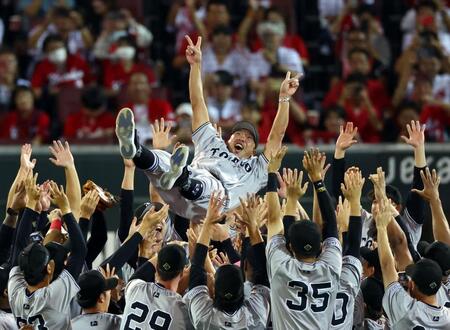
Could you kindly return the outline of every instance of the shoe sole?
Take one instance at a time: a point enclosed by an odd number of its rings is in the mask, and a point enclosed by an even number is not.
[[[120,111],[116,119],[116,135],[118,139],[120,148],[120,152],[123,158],[127,159],[131,159],[135,156],[136,152],[136,148],[134,144],[135,133],[135,129],[134,116],[132,111],[128,108],[124,108],[120,110]]]
[[[186,146],[182,146],[177,148],[171,157],[170,162],[171,167],[170,167],[169,171],[163,174],[160,179],[160,185],[162,189],[167,190],[172,189],[177,179],[181,176],[183,169],[186,165],[189,154],[189,148]]]

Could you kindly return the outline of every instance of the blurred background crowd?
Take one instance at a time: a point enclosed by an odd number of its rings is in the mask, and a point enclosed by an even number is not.
[[[448,142],[450,138],[450,1],[442,0],[95,0],[1,0],[0,8],[0,144],[17,144],[29,141],[38,145],[62,137],[74,144],[91,144],[114,143],[115,114],[125,105],[133,110],[141,140],[149,142],[152,138],[151,122],[162,117],[171,125],[177,141],[190,144],[192,108],[189,103],[188,86],[189,65],[185,58],[186,34],[194,40],[200,35],[203,39],[203,77],[210,118],[221,126],[225,137],[236,120],[248,120],[258,126],[262,144],[266,139],[277,110],[279,85],[288,70],[303,73],[302,92],[291,101],[291,114],[285,142],[301,145],[334,143],[343,122],[352,121],[359,129],[359,140],[366,143],[397,142],[410,120],[419,120],[426,125],[427,142]]]

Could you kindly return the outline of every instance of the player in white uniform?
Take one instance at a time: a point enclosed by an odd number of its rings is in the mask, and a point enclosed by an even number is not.
[[[271,300],[273,329],[328,329],[332,319],[336,294],[338,288],[342,265],[342,249],[338,237],[336,218],[331,199],[323,183],[322,172],[321,156],[318,152],[306,153],[303,161],[303,165],[315,187],[323,220],[322,238],[318,225],[312,221],[306,220],[298,221],[290,226],[288,234],[292,254],[287,250],[280,213],[280,205],[277,193],[277,175],[285,150],[281,150],[270,162],[268,168],[269,172],[268,185],[266,196],[268,204],[268,243],[266,249],[269,279],[271,284]],[[299,181],[299,198],[305,193],[306,189]]]
[[[205,216],[211,191],[219,191],[229,197],[224,203],[225,211],[237,207],[239,203],[239,197],[244,196],[248,193],[255,193],[266,184],[267,176],[267,159],[274,151],[279,150],[289,121],[289,99],[296,91],[299,85],[298,75],[291,78],[289,71],[280,88],[279,108],[266,144],[263,154],[256,156],[255,152],[258,141],[257,129],[251,124],[247,122],[240,122],[232,130],[233,134],[227,142],[223,141],[211,124],[204,98],[201,77],[201,37],[195,45],[187,36],[189,44],[186,51],[186,56],[191,67],[189,83],[190,97],[193,110],[192,128],[193,132],[192,138],[194,143],[194,159],[190,166],[186,166],[189,150],[186,146],[178,147],[172,156],[167,152],[160,150],[148,150],[135,140],[135,127],[132,110],[126,108],[121,110],[116,120],[116,134],[119,140],[121,153],[124,158],[133,160],[137,167],[145,170],[148,177],[165,202],[171,205],[171,210],[182,217],[199,221]]]
[[[377,226],[377,239],[385,293],[383,299],[383,307],[388,317],[391,326],[393,330],[399,329],[449,329],[450,321],[450,309],[439,305],[437,299],[437,293],[441,285],[442,275],[442,271],[439,265],[433,260],[424,258],[406,268],[406,273],[410,279],[408,283],[408,291],[405,291],[398,281],[398,275],[395,266],[395,260],[389,245],[387,227],[392,218],[387,198],[384,194],[384,198],[379,200],[378,204],[374,209],[374,215]]]
[[[246,222],[253,251],[253,263],[254,281],[248,298],[244,294],[244,281],[241,269],[234,265],[225,265],[218,268],[215,275],[215,285],[214,296],[212,300],[207,284],[207,280],[204,265],[210,242],[210,238],[215,223],[222,218],[220,212],[222,201],[219,197],[212,194],[206,218],[197,242],[190,272],[189,292],[183,297],[189,309],[189,314],[195,329],[216,330],[227,328],[234,329],[265,329],[269,317],[270,303],[270,293],[265,266],[264,242],[257,224],[257,200],[254,196],[248,200],[247,205],[243,205],[244,215],[242,220]]]
[[[118,282],[118,278],[114,277],[114,273],[110,271],[108,265],[105,273],[103,269],[97,270],[92,270],[82,274],[79,279],[78,283],[80,290],[77,295],[77,302],[82,308],[82,314],[72,319],[72,330],[79,330],[92,329],[97,330],[120,330],[121,316],[107,313],[111,296],[111,290],[117,286]]]

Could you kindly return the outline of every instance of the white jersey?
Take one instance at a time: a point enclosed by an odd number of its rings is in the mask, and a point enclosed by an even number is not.
[[[448,308],[450,308],[450,278],[448,278],[446,282],[443,282],[437,294],[437,300],[439,305],[444,306]]]
[[[119,330],[121,323],[121,316],[113,314],[107,313],[93,313],[89,314],[83,314],[76,317],[72,319],[72,330],[86,330],[90,329],[95,330]]]
[[[48,286],[37,290],[30,294],[27,291],[27,285],[23,273],[17,265],[11,270],[8,285],[9,301],[11,309],[16,318],[18,325],[32,324],[37,329],[71,329],[70,320],[70,302],[79,290],[78,284],[68,271],[63,270],[59,277]]]
[[[18,329],[16,321],[13,314],[12,313],[8,313],[2,310],[0,310],[0,330],[9,330]]]
[[[268,272],[271,285],[272,320],[274,329],[328,329],[332,319],[336,295],[338,288],[342,265],[342,250],[340,242],[335,238],[329,238],[324,240],[321,254],[316,262],[308,263],[297,260],[287,251],[284,235],[275,235],[268,242],[266,249]]]
[[[122,317],[122,321],[120,329],[165,329],[169,330],[188,329],[192,329],[188,314],[187,308],[183,301],[181,296],[177,293],[166,289],[158,284],[143,281],[139,279],[135,279],[130,281],[126,286],[125,295],[126,306]]]
[[[352,329],[353,323],[353,316],[355,301],[359,291],[362,272],[362,265],[359,259],[348,255],[343,257],[342,269],[339,284],[339,288],[336,297],[333,317],[331,323],[330,329]]]
[[[383,317],[375,321],[375,320],[370,319],[366,318],[364,321],[364,330],[382,330],[389,329],[388,325],[385,319]]]
[[[442,306],[438,307],[435,307],[413,299],[403,288],[399,282],[393,282],[386,288],[383,300],[383,308],[387,315],[393,330],[414,329],[450,329],[450,309]]]

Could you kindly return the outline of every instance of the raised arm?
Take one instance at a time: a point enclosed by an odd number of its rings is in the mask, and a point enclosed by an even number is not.
[[[417,194],[429,203],[431,209],[432,219],[432,223],[433,235],[435,240],[444,242],[450,245],[450,231],[449,224],[444,212],[440,198],[439,191],[440,178],[434,168],[431,173],[428,167],[425,171],[419,171],[424,185],[423,190],[413,189],[413,192]]]
[[[133,161],[131,160],[124,159],[124,173],[121,188],[120,211],[120,219],[118,231],[118,236],[121,243],[123,243],[127,237],[129,232],[133,217],[134,186],[135,166]]]
[[[190,99],[193,111],[192,130],[194,132],[203,124],[209,121],[208,109],[207,109],[203,93],[203,87],[201,75],[201,67],[202,57],[201,46],[202,38],[199,36],[195,45],[189,36],[184,36],[188,42],[188,46],[186,50],[186,58],[190,65],[189,88]]]
[[[289,122],[289,102],[291,97],[297,90],[299,86],[299,82],[300,76],[298,73],[291,79],[291,72],[287,71],[285,80],[282,83],[280,88],[279,97],[279,104],[276,116],[272,125],[264,151],[264,155],[268,160],[276,151],[280,150],[284,136],[286,130]]]
[[[267,225],[268,231],[268,240],[275,235],[282,234],[284,233],[283,224],[281,217],[281,210],[277,192],[278,184],[278,179],[276,174],[281,166],[281,163],[287,150],[287,147],[283,147],[275,153],[271,155],[268,167],[268,177],[266,197],[268,206],[268,221]]]
[[[55,158],[50,158],[50,161],[55,165],[64,168],[65,172],[67,197],[68,197],[73,216],[78,219],[80,215],[81,195],[81,189],[79,180],[72,153],[71,153],[69,144],[67,141],[63,144],[59,141],[53,141],[53,146],[49,147],[52,154]]]

